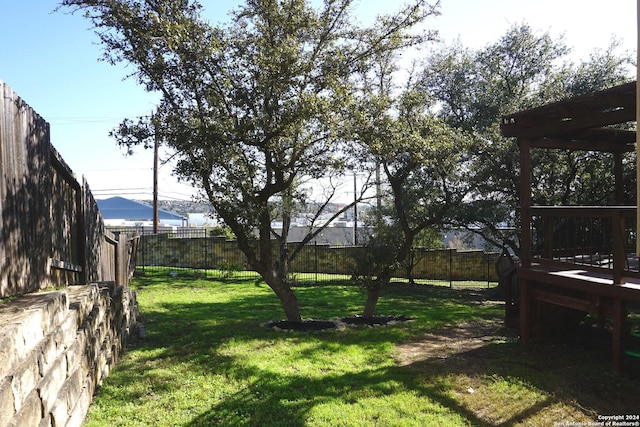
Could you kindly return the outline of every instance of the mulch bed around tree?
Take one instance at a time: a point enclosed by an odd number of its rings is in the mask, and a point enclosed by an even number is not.
[[[357,325],[368,326],[388,326],[393,325],[397,323],[406,322],[415,320],[416,319],[407,316],[397,315],[378,315],[371,318],[365,318],[361,316],[355,316],[345,317],[340,320],[347,325],[353,326]]]
[[[391,315],[378,315],[371,318],[365,318],[361,316],[352,316],[329,320],[321,320],[307,319],[300,322],[292,322],[284,320],[276,321],[272,321],[264,324],[263,326],[279,331],[288,331],[311,332],[341,330],[348,326],[390,326],[402,322],[412,321],[416,319],[407,316]]]

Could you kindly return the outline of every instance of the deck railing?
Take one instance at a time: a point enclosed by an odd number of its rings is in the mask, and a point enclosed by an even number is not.
[[[564,207],[538,206],[529,208],[531,226],[529,240],[531,244],[528,253],[523,253],[523,258],[526,262],[566,268],[577,266],[582,269],[612,274],[615,284],[625,283],[625,277],[640,277],[637,255],[635,251],[637,237],[636,216],[636,207],[620,206],[580,206]]]

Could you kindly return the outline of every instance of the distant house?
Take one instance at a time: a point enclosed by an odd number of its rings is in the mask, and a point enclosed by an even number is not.
[[[309,242],[311,244],[347,246],[355,244],[353,236],[354,230],[352,225],[339,224],[326,227]],[[307,236],[310,231],[309,227],[294,226],[289,229],[287,242],[301,242]],[[357,229],[358,237],[358,241],[361,245],[367,238],[367,232],[363,227]],[[276,223],[273,228],[274,232],[278,234],[282,233],[282,227],[281,223]],[[318,229],[314,227],[314,232]]]
[[[102,200],[97,200],[97,204],[104,220],[105,225],[110,226],[153,226],[153,207],[147,204],[128,199],[121,197],[113,197]],[[177,214],[164,210],[158,208],[158,217],[159,225],[164,226],[185,226],[187,222],[187,218]]]
[[[218,226],[219,222],[209,214],[205,213],[188,213],[188,220],[187,227],[205,227]]]

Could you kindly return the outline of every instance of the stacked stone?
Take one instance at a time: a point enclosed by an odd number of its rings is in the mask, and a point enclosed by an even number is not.
[[[0,427],[11,426],[80,426],[85,416],[95,391],[116,361],[135,321],[137,306],[134,292],[108,284],[71,286],[63,290],[37,293],[23,296],[0,305],[0,412]]]

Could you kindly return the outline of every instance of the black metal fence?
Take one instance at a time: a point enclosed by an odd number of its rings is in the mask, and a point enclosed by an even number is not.
[[[246,258],[233,240],[207,236],[207,229],[166,229],[155,235],[145,228],[137,228],[141,236],[138,252],[136,271],[140,274],[161,269],[172,275],[180,275],[185,274],[214,279],[231,278],[260,278],[248,265]],[[394,280],[428,284],[436,284],[454,287],[489,287],[497,284],[495,265],[499,253],[479,251],[459,251],[455,249],[434,250],[421,248],[415,248],[405,266],[397,271]],[[350,279],[355,269],[355,259],[363,248],[359,246],[337,246],[312,243],[305,246],[290,265],[290,269],[293,279],[302,284],[318,284],[324,281]],[[123,230],[111,229],[116,233]],[[127,228],[126,232],[131,232],[131,228]]]

